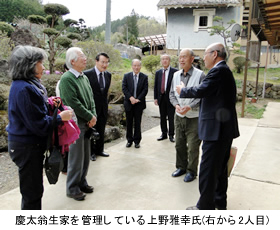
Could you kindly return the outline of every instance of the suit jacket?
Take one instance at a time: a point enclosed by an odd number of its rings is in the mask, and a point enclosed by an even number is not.
[[[134,93],[134,83],[133,72],[125,73],[122,84],[122,89],[125,97],[124,100],[124,106],[126,111],[130,111],[132,107],[132,105],[129,99]],[[148,76],[140,72],[137,85],[136,98],[140,100],[140,102],[136,104],[138,108],[143,110],[144,109],[146,108],[146,100],[145,98],[148,92]]]
[[[235,105],[236,103],[236,84],[233,75],[231,71],[224,60],[210,70],[205,78],[198,87],[187,87],[182,89],[180,97],[195,98],[202,98],[200,106],[199,121],[199,127],[198,132],[200,140],[213,141],[235,138],[239,136],[239,131]]]
[[[160,105],[161,97],[162,97],[161,90],[161,85],[162,79],[163,69],[159,69],[161,70],[156,71],[155,77],[154,92],[154,99],[158,101],[158,105]],[[169,73],[168,75],[168,79],[166,87],[166,94],[168,97],[169,99],[169,94],[172,81],[173,77],[173,74],[177,71],[178,71],[177,69],[170,67]],[[172,106],[173,107],[171,103],[170,104],[170,100],[169,102],[170,106]]]
[[[98,78],[96,73],[95,68],[93,68],[85,71],[84,70],[84,74],[88,77],[93,93],[96,109],[97,117],[102,115],[106,117],[107,117],[108,109],[108,92],[111,82],[111,73],[107,72],[107,70],[104,74],[105,82],[105,87],[102,93],[99,85]]]

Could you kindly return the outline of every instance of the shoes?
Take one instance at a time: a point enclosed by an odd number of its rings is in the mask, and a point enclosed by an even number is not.
[[[220,205],[215,204],[215,209],[218,210],[227,210],[227,208],[223,206],[218,206]]]
[[[196,177],[193,173],[187,173],[184,179],[184,182],[189,182],[193,181]]]
[[[166,137],[168,136],[162,135],[158,138],[157,137],[157,141],[161,141],[168,138]]]
[[[169,137],[170,142],[173,142],[174,144],[175,140],[173,136],[172,136]]]
[[[82,187],[81,186],[80,190],[85,193],[93,193],[94,189],[92,186],[86,185],[88,186]]]
[[[84,200],[84,199],[86,195],[87,194],[85,194],[82,192],[81,192],[77,194],[67,194],[67,197],[72,198],[75,200],[80,201]]]
[[[140,148],[140,144],[135,144],[135,148]]]
[[[186,173],[186,170],[180,169],[178,169],[172,173],[172,177],[178,177]]]
[[[128,148],[132,146],[132,143],[131,142],[127,142],[126,147]]]
[[[100,152],[102,153],[97,153],[96,155],[104,157],[109,157],[109,154],[105,152]]]
[[[196,206],[192,206],[187,208],[185,209],[187,210],[199,210]]]
[[[92,161],[96,161],[96,155],[94,154],[90,156],[90,160]]]

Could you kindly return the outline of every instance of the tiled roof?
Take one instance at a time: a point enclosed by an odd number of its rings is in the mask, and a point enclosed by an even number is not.
[[[180,8],[187,7],[197,7],[216,6],[225,6],[223,7],[232,6],[236,6],[241,4],[242,0],[160,0],[158,4],[157,3],[158,8],[162,9],[163,8],[175,8],[182,7]]]

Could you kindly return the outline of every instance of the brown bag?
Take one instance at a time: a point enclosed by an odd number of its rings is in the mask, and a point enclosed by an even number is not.
[[[228,177],[229,177],[231,173],[235,162],[237,151],[237,147],[232,146],[231,148],[230,155],[228,162]]]

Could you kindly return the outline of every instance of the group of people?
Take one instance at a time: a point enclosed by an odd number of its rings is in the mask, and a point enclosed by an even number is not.
[[[196,205],[187,208],[187,210],[211,210],[216,209],[223,210],[227,209],[227,192],[228,182],[227,165],[230,154],[231,146],[233,139],[239,136],[238,124],[235,105],[236,103],[236,87],[234,78],[232,73],[225,61],[227,56],[225,48],[221,43],[215,43],[208,46],[205,51],[203,59],[206,67],[209,71],[206,76],[202,71],[193,66],[194,54],[191,49],[183,49],[180,53],[179,58],[180,70],[175,72],[170,66],[170,57],[167,55],[162,55],[161,59],[162,69],[157,71],[155,80],[154,93],[155,104],[159,106],[161,129],[162,133],[158,140],[159,141],[166,139],[168,134],[171,141],[174,134],[174,122],[175,128],[176,170],[171,174],[174,178],[185,174],[184,181],[189,182],[193,181],[197,176],[199,156],[199,148],[202,140],[202,154],[199,172],[199,187],[200,197]],[[167,128],[167,119],[169,124],[169,131]]]
[[[196,206],[190,209],[226,209],[227,173],[227,162],[229,157],[232,140],[239,135],[235,106],[235,99],[236,89],[233,75],[225,62],[226,56],[225,47],[218,42],[207,47],[204,57],[205,65],[210,70],[206,77],[203,72],[193,66],[194,54],[191,49],[183,49],[179,55],[180,70],[170,67],[170,56],[166,54],[161,56],[161,63],[163,68],[156,72],[154,91],[154,103],[159,106],[160,117],[161,135],[157,140],[161,141],[168,138],[171,142],[175,142],[176,156],[176,170],[172,174],[173,178],[186,174],[183,181],[190,182],[197,178],[197,173],[200,144],[203,140],[203,151],[199,174],[199,184],[200,198]],[[41,209],[41,199],[43,195],[43,169],[44,153],[46,149],[48,132],[51,126],[53,117],[48,114],[48,98],[46,90],[40,81],[44,70],[43,61],[46,57],[45,50],[29,46],[19,46],[14,49],[9,62],[10,74],[13,80],[10,92],[9,103],[8,147],[11,158],[17,165],[19,169],[20,189],[22,196],[22,209]],[[64,105],[71,107],[75,113],[80,131],[80,135],[76,142],[70,145],[68,156],[67,167],[66,195],[78,201],[84,200],[87,193],[92,193],[95,189],[89,185],[86,178],[90,160],[96,160],[96,156],[109,157],[108,153],[104,152],[104,136],[108,110],[108,92],[111,82],[111,74],[107,70],[110,60],[109,56],[105,53],[99,53],[96,57],[96,64],[92,69],[86,70],[87,58],[79,47],[72,47],[66,51],[66,62],[67,70],[62,76],[58,86],[59,96],[54,99],[57,107],[61,98]],[[132,62],[132,72],[125,74],[122,83],[127,130],[126,135],[127,142],[126,147],[130,148],[134,142],[135,148],[140,148],[142,112],[147,107],[145,98],[148,92],[148,76],[141,72],[141,61],[135,58]],[[73,118],[72,110],[66,110],[59,113],[56,120],[57,126]],[[94,127],[101,137],[93,142],[86,134]]]

